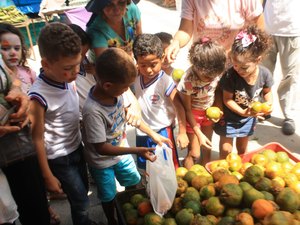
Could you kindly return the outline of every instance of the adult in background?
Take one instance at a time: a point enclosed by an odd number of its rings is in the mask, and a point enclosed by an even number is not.
[[[132,45],[134,40],[136,36],[142,33],[141,20],[141,15],[140,11],[136,5],[130,0],[91,0],[86,7],[87,10],[93,13],[90,20],[87,25],[87,34],[91,37],[92,43],[92,48],[97,58],[104,50],[110,47],[117,47],[125,50],[128,54],[132,55]]]
[[[262,15],[263,9],[261,0],[182,0],[181,19],[179,28],[174,37],[172,42],[166,51],[168,60],[172,62],[175,60],[180,48],[184,47],[193,38],[193,40],[197,40],[202,37],[208,37],[213,41],[217,41],[224,46],[228,53],[236,35],[240,29],[250,24],[256,24],[261,28],[263,24],[263,19]]]
[[[285,119],[282,125],[282,132],[286,135],[291,135],[295,133],[296,126],[294,119],[299,115],[300,109],[299,96],[300,98],[300,22],[299,24],[300,16],[299,12],[300,2],[297,0],[267,0],[265,6],[264,14],[265,20],[265,28],[268,33],[272,35],[274,44],[268,55],[262,63],[272,72],[274,72],[278,53],[281,66],[282,75],[282,79],[279,84],[277,91],[280,105],[282,111]]]

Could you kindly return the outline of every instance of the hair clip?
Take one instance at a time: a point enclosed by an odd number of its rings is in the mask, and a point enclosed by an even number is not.
[[[255,35],[247,33],[247,32],[243,30],[239,32],[236,37],[235,40],[241,40],[242,44],[242,47],[247,47],[251,44],[255,42],[257,38]]]
[[[202,44],[207,43],[211,41],[211,39],[207,37],[202,37],[200,40]]]

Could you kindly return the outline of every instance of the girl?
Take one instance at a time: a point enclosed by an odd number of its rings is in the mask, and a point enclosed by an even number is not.
[[[187,122],[187,132],[189,140],[188,151],[187,155],[184,160],[184,166],[189,169],[194,163],[200,159],[200,147],[202,148],[201,163],[203,165],[209,161],[210,161],[211,149],[211,140],[213,132],[213,122],[208,119],[205,114],[205,110],[214,104],[215,100],[215,93],[221,74],[225,70],[226,56],[225,48],[207,38],[202,38],[194,43],[189,51],[189,59],[192,65],[183,76],[180,81],[177,88],[180,93],[180,96],[186,112]]]
[[[29,89],[33,83],[36,77],[36,73],[27,66],[26,65],[26,61],[27,51],[26,47],[24,43],[24,39],[21,33],[17,28],[10,24],[0,23],[0,32],[1,48],[1,52],[3,60],[7,67],[11,70],[10,73],[14,78],[21,80],[22,84],[21,88],[24,93],[27,93]]]
[[[233,138],[236,138],[236,143],[238,154],[243,154],[247,151],[248,139],[253,133],[256,122],[256,118],[265,115],[262,113],[258,113],[251,109],[251,104],[256,101],[265,101],[270,106],[270,110],[265,114],[270,114],[272,110],[272,98],[271,87],[273,84],[272,75],[269,70],[259,64],[270,46],[271,40],[269,36],[255,26],[250,26],[238,33],[232,46],[230,56],[231,56],[232,66],[221,79],[220,84],[223,90],[223,98],[224,116],[215,127],[215,132],[220,135],[220,158],[223,159],[232,151]]]

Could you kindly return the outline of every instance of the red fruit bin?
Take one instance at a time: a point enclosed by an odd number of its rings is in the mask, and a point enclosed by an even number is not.
[[[296,163],[299,162],[300,162],[300,159],[293,155],[292,152],[287,149],[279,143],[275,142],[271,142],[261,147],[256,150],[252,150],[251,152],[240,155],[243,163],[248,162],[250,162],[251,159],[254,154],[259,153],[266,149],[270,149],[274,151],[275,152],[279,152],[281,151],[286,152],[290,159],[291,160]],[[214,160],[216,161],[212,161],[206,164],[205,167],[207,170],[207,171],[211,173],[210,167],[212,163],[220,160]]]

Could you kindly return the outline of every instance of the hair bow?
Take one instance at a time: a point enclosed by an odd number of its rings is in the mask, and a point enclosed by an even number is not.
[[[245,31],[240,31],[237,35],[235,39],[236,40],[241,40],[242,44],[243,47],[247,47],[251,44],[255,42],[257,38],[255,35],[251,34],[249,34]]]

